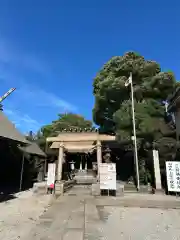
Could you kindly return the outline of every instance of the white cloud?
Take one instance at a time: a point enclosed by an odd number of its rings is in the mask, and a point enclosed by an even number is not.
[[[37,122],[36,120],[32,118],[28,115],[27,114],[23,114],[20,112],[9,109],[5,109],[4,112],[8,117],[15,125],[18,129],[19,128],[25,132],[27,132],[31,130],[35,132],[40,129],[41,125],[42,127],[41,123]]]
[[[19,101],[24,101],[29,102],[35,106],[38,107],[44,107],[57,108],[58,110],[65,111],[76,111],[77,109],[75,106],[66,101],[62,99],[56,95],[52,93],[36,87],[30,85],[24,84],[22,87],[16,90],[16,99],[18,96]]]
[[[20,88],[15,91],[10,98],[7,98],[4,103],[4,111],[8,116],[11,121],[15,124],[15,126],[24,132],[27,132],[31,130],[35,132],[41,128],[46,122],[46,118],[48,113],[54,109],[55,114],[62,112],[67,112],[76,111],[76,107],[69,103],[63,100],[54,94],[43,90],[36,87],[29,86],[29,88],[27,84]],[[40,122],[30,116],[26,109],[30,109],[30,112],[35,116],[41,112],[44,112],[43,122]],[[24,109],[25,111],[21,110]]]
[[[4,39],[0,34],[0,63],[3,64],[8,64],[22,68],[28,69],[32,71],[37,72],[45,76],[52,74],[50,73],[50,69],[47,63],[41,60],[40,60],[34,55],[23,51],[23,52],[18,49],[14,48],[13,44],[6,39]]]
[[[18,102],[23,101],[30,102],[34,105],[40,107],[53,107],[57,108],[62,111],[76,111],[76,107],[70,103],[56,95],[43,89],[39,87],[30,85],[20,77],[15,74],[8,72],[3,67],[3,63],[7,63],[16,67],[18,65],[17,69],[21,69],[25,67],[29,68],[30,72],[38,72],[43,75],[48,76],[51,72],[47,64],[43,60],[43,62],[31,54],[22,52],[14,48],[12,44],[5,39],[0,35],[0,79],[5,80],[14,85],[11,87],[15,87],[14,82],[17,87],[16,94],[16,98]]]
[[[29,132],[30,131],[36,132],[44,125],[45,125],[46,120],[46,116],[50,110],[54,109],[56,114],[60,112],[64,112],[75,111],[76,107],[65,101],[61,99],[55,95],[46,91],[35,88],[27,90],[27,89],[22,87],[21,89],[16,89],[16,94],[14,93],[11,97],[6,100],[4,108],[4,112],[15,125],[18,128],[25,133]],[[27,112],[27,110],[23,111],[21,107],[25,106],[25,109],[31,109],[31,113],[35,116],[36,116],[36,112],[40,113],[40,111],[44,112],[44,117],[42,117],[43,121],[40,122],[30,116]],[[45,111],[43,111],[43,108],[45,108]]]
[[[31,54],[23,52],[16,48],[13,43],[9,42],[0,35],[0,77],[1,83],[11,87],[17,87],[16,91],[8,98],[7,98],[3,104],[5,109],[4,112],[8,115],[10,120],[20,129],[24,131],[28,131],[30,130],[35,131],[39,129],[44,123],[38,121],[29,115],[36,116],[37,113],[43,112],[43,108],[46,108],[44,112],[47,114],[50,112],[56,114],[60,112],[76,111],[76,107],[72,104],[53,93],[45,90],[45,85],[43,88],[29,84],[26,80],[22,79],[23,74],[23,70],[25,70],[26,74],[31,73],[35,74],[38,73],[46,79],[48,78],[52,79],[51,69],[49,67],[46,62],[40,60]],[[26,109],[29,109],[28,114]],[[47,115],[43,117],[46,118]]]

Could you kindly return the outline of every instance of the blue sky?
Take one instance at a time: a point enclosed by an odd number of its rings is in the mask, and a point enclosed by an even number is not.
[[[109,60],[112,56],[121,55],[130,50],[134,50],[145,56],[146,59],[158,61],[161,64],[162,70],[173,70],[177,79],[180,79],[180,56],[179,52],[180,48],[180,1],[156,0],[147,1],[141,0],[93,0],[89,1],[79,0],[25,0],[0,0],[0,79],[1,83],[0,92],[0,96],[11,87],[16,87],[17,89],[9,98],[4,101],[4,106],[5,112],[18,128],[24,132],[31,130],[35,131],[41,126],[55,120],[58,113],[66,111],[72,111],[82,114],[87,118],[92,119],[92,109],[94,101],[92,93],[92,88],[93,78],[105,62]]]

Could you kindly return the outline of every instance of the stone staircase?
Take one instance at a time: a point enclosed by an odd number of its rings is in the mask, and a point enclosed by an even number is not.
[[[90,185],[97,182],[97,180],[95,176],[94,176],[92,171],[88,171],[84,170],[85,171],[78,171],[75,175],[74,180],[76,180],[76,184],[86,185]]]

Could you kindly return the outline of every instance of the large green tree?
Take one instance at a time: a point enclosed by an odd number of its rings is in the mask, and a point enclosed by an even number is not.
[[[159,148],[162,148],[161,143],[167,142],[167,137],[174,143],[174,138],[173,133],[165,121],[165,112],[164,103],[169,95],[175,90],[176,82],[174,75],[171,71],[162,72],[160,66],[157,62],[147,60],[142,56],[134,52],[129,52],[122,56],[112,57],[102,68],[97,74],[94,80],[94,87],[95,105],[93,111],[93,118],[96,124],[100,126],[100,130],[104,132],[114,132],[120,142],[131,139],[133,134],[131,105],[130,88],[125,86],[125,83],[132,72],[134,92],[135,108],[136,127],[138,139],[139,147],[147,146],[153,142],[157,143]]]
[[[67,130],[68,131],[77,129],[78,130],[88,128],[92,128],[92,122],[88,120],[87,120],[82,116],[77,114],[71,113],[67,113],[63,114],[59,114],[58,116],[58,119],[54,121],[50,124],[43,127],[42,127],[41,131],[45,137],[57,135],[57,133],[63,131],[63,130]]]

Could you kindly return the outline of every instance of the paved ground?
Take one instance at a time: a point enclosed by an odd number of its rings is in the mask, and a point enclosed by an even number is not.
[[[24,236],[26,236],[33,227],[36,226],[37,220],[38,222],[39,217],[50,203],[51,201],[51,197],[50,195],[42,196],[34,196],[32,190],[24,192],[22,192],[16,194],[16,198],[8,201],[2,202],[0,204],[0,240],[13,240],[20,239]]]
[[[76,187],[55,202],[40,218],[38,223],[23,240],[97,240],[95,239],[117,240],[121,239],[126,240],[155,240],[159,239],[166,240],[176,240],[180,239],[180,209],[168,209],[170,206],[179,208],[180,204],[180,200],[170,197],[158,196],[132,195],[125,196],[123,201],[116,198],[93,198],[90,194],[90,189],[80,187]],[[138,200],[142,205],[144,201],[144,205],[143,208],[136,207]],[[125,202],[131,206],[130,208],[124,207]],[[136,203],[134,208],[132,203]],[[165,209],[157,208],[161,206]],[[145,201],[147,197],[149,201]]]

